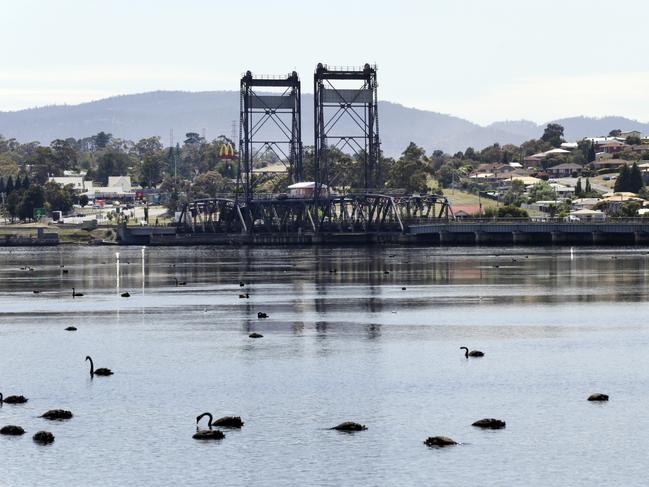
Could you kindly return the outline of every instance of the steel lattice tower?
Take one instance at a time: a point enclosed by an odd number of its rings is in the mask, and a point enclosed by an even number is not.
[[[379,161],[380,150],[378,118],[377,79],[376,66],[365,64],[363,68],[334,68],[319,63],[314,74],[314,117],[316,197],[319,197],[323,185],[330,186],[331,179],[336,176],[329,174],[328,147],[335,147],[344,151],[349,150],[363,162],[363,187],[367,193],[381,187],[381,178]],[[342,83],[357,81],[362,85],[356,89],[342,88]],[[348,121],[346,125],[341,120]]]
[[[238,186],[243,188],[247,203],[252,199],[257,182],[253,179],[253,163],[263,151],[272,151],[287,168],[291,182],[301,181],[303,177],[301,129],[301,102],[300,79],[295,71],[284,77],[254,76],[248,70],[241,80],[240,89],[240,140]],[[256,91],[256,89],[283,88],[283,92],[271,94]]]

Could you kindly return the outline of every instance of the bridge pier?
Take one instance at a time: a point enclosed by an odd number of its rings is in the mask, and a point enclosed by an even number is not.
[[[566,237],[564,232],[558,231],[552,231],[551,234],[551,241],[553,245],[561,245],[566,243]]]
[[[634,240],[636,245],[648,245],[649,243],[649,232],[640,231],[636,231],[635,233],[634,231]]]
[[[595,245],[603,245],[607,243],[607,239],[605,234],[603,232],[599,231],[596,231],[592,232],[592,243]]]
[[[505,245],[515,243],[514,240],[513,232],[493,232],[495,233],[480,231],[476,231],[474,234],[474,241],[476,245],[483,245],[498,244]]]

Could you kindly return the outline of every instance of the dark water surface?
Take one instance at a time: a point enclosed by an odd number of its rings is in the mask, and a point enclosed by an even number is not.
[[[648,295],[649,256],[644,249],[581,249],[497,248],[320,248],[292,249],[153,248],[62,248],[54,249],[0,249],[0,392],[29,396],[26,406],[0,406],[0,425],[19,424],[28,432],[24,437],[0,437],[0,485],[56,486],[191,485],[255,486],[584,485],[646,485],[646,460],[649,447],[649,358]],[[197,413],[240,414],[246,423],[242,431],[227,431],[224,441],[206,444],[192,439]],[[430,435],[448,435],[463,444],[447,449],[429,449],[421,442]],[[484,416],[507,420],[506,430],[482,432],[469,425]],[[37,416],[52,408],[70,409],[76,416],[68,422],[49,423]],[[354,435],[325,429],[345,420],[359,421],[370,428]],[[89,353],[97,366],[113,368],[115,376],[90,379],[84,358]],[[54,432],[57,441],[49,446],[36,446],[30,437],[41,428]],[[483,359],[464,360],[460,345],[486,351]],[[601,405],[585,401],[590,392],[608,392],[612,400]],[[247,338],[253,330],[265,335],[261,340]],[[271,315],[266,321],[257,318],[258,310]],[[85,296],[72,299],[72,286]],[[69,324],[78,327],[78,332],[63,331]],[[174,278],[188,283],[175,287]]]

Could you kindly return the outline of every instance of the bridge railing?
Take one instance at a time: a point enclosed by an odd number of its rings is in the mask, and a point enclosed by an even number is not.
[[[533,224],[540,224],[557,223],[578,225],[607,224],[642,224],[649,225],[649,218],[635,217],[612,217],[600,220],[592,219],[568,220],[565,218],[542,218],[491,217],[487,218],[436,219],[426,218],[403,219],[403,224],[414,225],[419,225],[436,223],[439,224],[497,224],[510,223]]]

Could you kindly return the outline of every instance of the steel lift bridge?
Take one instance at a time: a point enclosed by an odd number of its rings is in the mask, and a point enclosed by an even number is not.
[[[193,201],[183,208],[178,227],[180,233],[287,233],[403,232],[408,221],[449,218],[449,206],[445,197],[434,195],[405,195],[399,191],[386,192],[381,170],[376,67],[366,64],[361,68],[339,68],[318,64],[314,74],[314,177],[312,195],[301,197],[259,193],[258,186],[267,179],[253,171],[253,164],[262,155],[270,153],[287,167],[289,184],[304,181],[304,171],[302,158],[300,81],[296,72],[283,77],[255,76],[249,71],[241,78],[241,89],[239,170],[236,195]],[[332,147],[351,154],[361,165],[361,187],[339,192],[332,191],[333,187],[341,183],[332,163]],[[279,93],[268,94],[271,89],[280,89]]]

